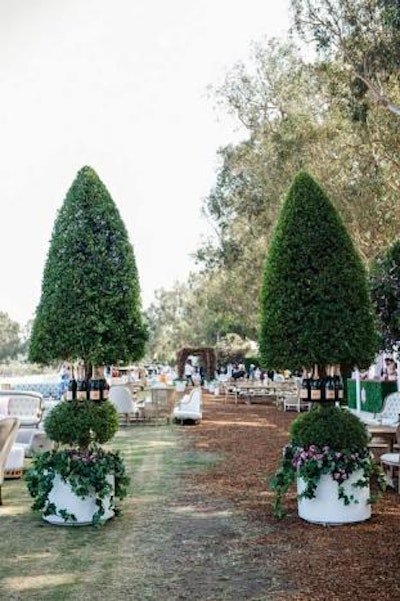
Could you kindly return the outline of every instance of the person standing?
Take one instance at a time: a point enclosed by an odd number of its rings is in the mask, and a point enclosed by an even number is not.
[[[192,363],[190,359],[188,359],[185,364],[184,370],[184,374],[186,381],[187,385],[191,385],[194,386],[193,375],[193,368]]]

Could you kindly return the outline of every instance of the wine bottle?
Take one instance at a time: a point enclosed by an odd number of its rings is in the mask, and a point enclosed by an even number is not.
[[[77,388],[77,382],[75,378],[73,370],[72,369],[71,376],[71,377],[69,381],[68,386],[66,393],[66,400],[68,401],[72,401],[76,400]]]
[[[311,400],[310,389],[310,382],[309,378],[307,378],[303,377],[301,384],[300,393],[300,399],[303,401],[308,402]]]
[[[314,402],[320,402],[321,400],[321,382],[319,378],[318,367],[316,364],[314,367],[313,375],[312,379],[310,383],[311,401]]]
[[[341,403],[343,400],[343,385],[340,376],[336,375],[335,374],[334,378],[335,401]]]
[[[81,366],[78,373],[76,397],[78,401],[83,401],[87,399],[87,383],[84,370]]]
[[[106,379],[107,378],[101,378],[100,380],[101,400],[105,401],[108,400],[109,396],[109,385]]]
[[[325,400],[329,402],[334,402],[335,400],[335,388],[334,381],[331,375],[326,379],[325,388]]]
[[[311,400],[313,402],[320,402],[321,400],[321,384],[319,379],[312,379],[310,384]]]
[[[89,396],[90,400],[96,402],[100,402],[101,400],[100,379],[98,375],[98,372],[96,368],[93,368],[93,371],[92,376],[90,380],[89,387]]]

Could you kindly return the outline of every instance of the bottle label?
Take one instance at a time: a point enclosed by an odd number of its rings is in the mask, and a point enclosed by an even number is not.
[[[71,401],[73,400],[73,391],[71,390],[67,390],[66,395],[66,400]]]
[[[300,393],[300,398],[303,399],[308,399],[308,389],[306,388],[301,388]]]
[[[98,390],[91,390],[90,393],[90,399],[95,401],[100,400],[100,391]]]
[[[328,400],[334,400],[335,398],[335,391],[331,389],[326,389],[325,392],[325,398]]]
[[[320,400],[321,398],[321,391],[318,389],[311,389],[311,400]]]
[[[81,391],[77,391],[77,400],[86,400],[87,397],[86,392],[85,390],[79,390]]]

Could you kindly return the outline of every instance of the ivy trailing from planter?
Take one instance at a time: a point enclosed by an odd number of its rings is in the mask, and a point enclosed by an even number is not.
[[[352,474],[360,470],[363,475],[352,485],[357,488],[368,487],[373,479],[376,483],[378,492],[371,494],[369,502],[374,502],[380,490],[384,490],[385,486],[384,476],[377,463],[371,458],[368,447],[368,435],[362,422],[347,409],[333,406],[326,407],[316,406],[308,413],[301,415],[291,423],[291,442],[284,447],[277,469],[271,481],[271,487],[275,494],[273,502],[273,513],[281,519],[285,514],[283,503],[286,494],[298,478],[302,478],[306,486],[298,498],[314,499],[319,481],[323,475],[329,475],[338,484],[338,497],[346,505],[357,502],[356,497],[345,492],[344,485]]]
[[[73,493],[82,499],[94,494],[98,509],[93,515],[91,522],[95,525],[100,523],[106,511],[105,500],[110,498],[114,515],[118,515],[119,511],[115,504],[115,497],[121,500],[126,496],[129,480],[123,460],[118,451],[114,452],[101,447],[99,443],[103,443],[111,439],[118,429],[118,415],[114,406],[107,401],[103,403],[94,403],[90,400],[81,402],[61,402],[49,413],[44,423],[44,429],[51,440],[66,446],[39,454],[34,459],[32,466],[26,473],[26,479],[29,492],[34,499],[31,509],[41,511],[43,516],[59,515],[67,522],[77,522],[76,517],[66,508],[56,508],[49,498],[56,475],[69,485]],[[109,476],[114,476],[114,488],[110,483]]]
[[[108,481],[106,476],[114,475],[115,483],[114,495],[121,500],[126,496],[129,479],[126,473],[125,466],[119,452],[107,451],[96,445],[92,445],[89,449],[82,451],[69,448],[44,452],[36,457],[32,468],[27,471],[26,478],[28,489],[31,495],[35,499],[31,509],[42,511],[43,516],[56,514],[56,509],[53,503],[49,503],[49,496],[56,474],[69,484],[72,490],[77,496],[84,498],[90,493],[95,493],[98,510],[93,517],[93,524],[99,523],[105,512],[104,500],[113,492],[112,487]],[[64,509],[59,509],[58,514],[65,520],[76,520],[75,516]]]

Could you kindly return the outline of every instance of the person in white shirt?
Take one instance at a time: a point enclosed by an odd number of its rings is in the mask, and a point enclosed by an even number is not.
[[[193,375],[193,371],[194,371],[191,360],[189,359],[188,359],[185,364],[184,371],[184,375],[186,379],[187,385],[192,384],[190,385],[194,386]]]

